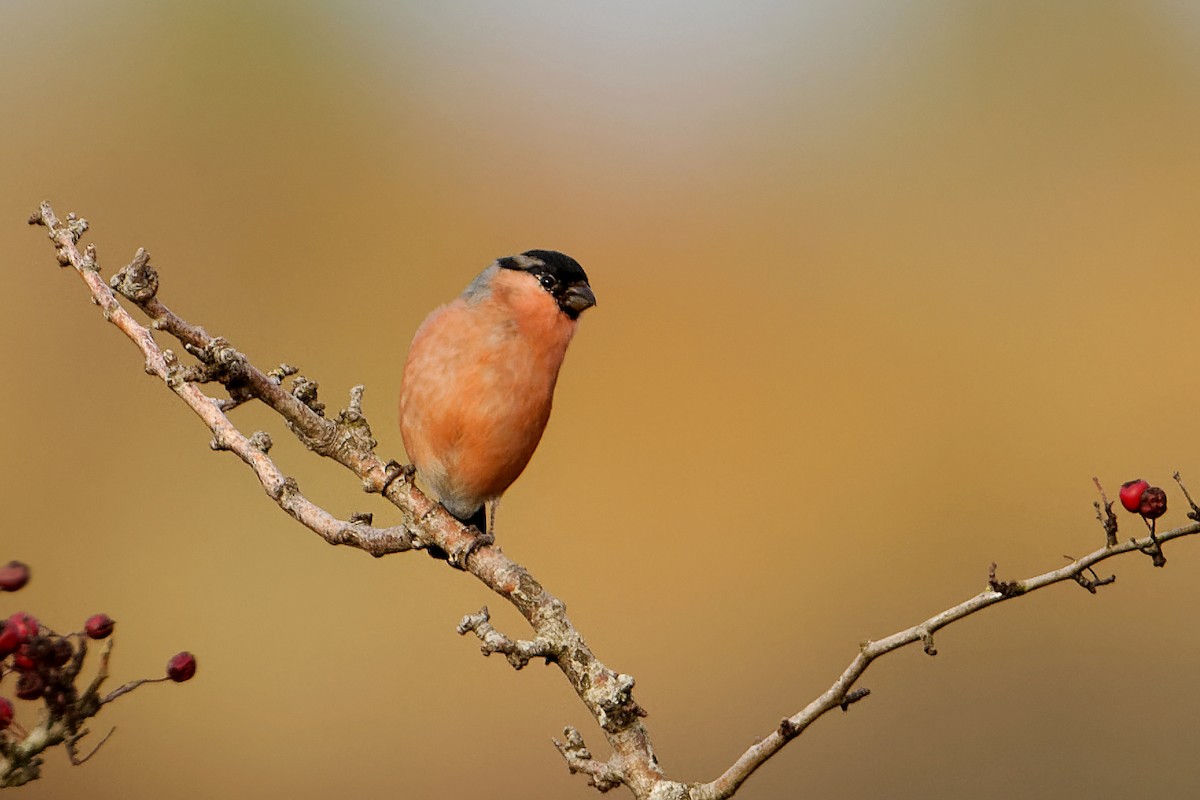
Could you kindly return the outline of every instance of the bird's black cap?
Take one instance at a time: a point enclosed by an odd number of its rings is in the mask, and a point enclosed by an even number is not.
[[[507,257],[499,259],[499,264],[502,268],[527,271],[537,273],[544,272],[552,275],[564,284],[588,283],[588,276],[579,263],[569,256],[558,251],[534,249],[521,254],[525,259],[519,259],[515,257]],[[541,264],[531,263],[526,259],[533,259]]]
[[[570,319],[577,319],[582,311],[595,304],[595,297],[591,290],[586,273],[579,263],[572,258],[558,251],[534,249],[526,251],[518,256],[503,257],[496,262],[501,268],[528,272],[538,279],[544,289],[554,297],[560,308]]]

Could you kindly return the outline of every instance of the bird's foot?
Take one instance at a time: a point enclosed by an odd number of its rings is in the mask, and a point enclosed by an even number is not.
[[[481,547],[488,546],[494,543],[494,537],[485,533],[477,533],[451,548],[449,552],[437,545],[430,545],[424,549],[433,558],[447,561],[453,568],[466,571],[466,563],[471,554]]]
[[[404,465],[391,459],[385,466],[385,478],[380,490],[380,494],[386,496],[391,484],[398,479],[400,479],[407,483],[411,483],[416,471],[415,464]]]
[[[447,556],[448,561],[452,567],[465,570],[467,560],[478,548],[493,545],[496,540],[492,534],[485,532],[476,532],[475,534],[451,549]]]

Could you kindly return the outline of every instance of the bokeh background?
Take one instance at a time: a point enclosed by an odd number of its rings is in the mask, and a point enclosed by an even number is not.
[[[97,758],[76,769],[56,750],[25,798],[591,797],[549,744],[570,723],[602,754],[604,741],[555,669],[516,672],[452,632],[460,616],[487,603],[510,634],[527,629],[471,578],[418,554],[377,559],[326,546],[277,510],[233,456],[209,452],[205,429],[142,370],[135,350],[105,322],[26,217],[43,197],[86,217],[108,275],[145,245],[161,271],[163,300],[267,365],[298,362],[333,409],[361,382],[383,456],[402,456],[393,410],[404,352],[416,324],[497,256],[536,247],[564,249],[588,268],[600,305],[586,314],[559,384],[555,416],[534,462],[504,500],[500,542],[563,599],[600,658],[634,677],[662,763],[677,780],[711,780],[752,742],[829,685],[865,639],[883,637],[982,590],[990,561],[1013,579],[1044,571],[1101,544],[1092,476],[1110,489],[1138,475],[1170,489],[1169,527],[1186,522],[1173,470],[1200,488],[1197,346],[1200,329],[1200,7],[1190,2],[377,2],[0,2],[0,259],[7,282],[0,417],[5,420],[3,557],[31,562],[36,579],[0,611],[26,609],[65,629],[102,610],[118,620],[115,680],[159,673],[171,652],[193,649],[201,667],[190,685],[146,687],[92,721],[93,738],[119,727]],[[1141,556],[1106,565],[1120,580],[1094,597],[1065,584],[987,612],[939,634],[936,659],[911,648],[873,666],[868,701],[821,721],[746,784],[743,798],[1182,797],[1199,793],[1200,543],[1182,540],[1159,571]],[[281,466],[333,511],[390,513],[336,466],[308,459],[266,413],[242,407],[237,422],[274,431]],[[1140,532],[1140,521],[1122,514],[1122,536]]]

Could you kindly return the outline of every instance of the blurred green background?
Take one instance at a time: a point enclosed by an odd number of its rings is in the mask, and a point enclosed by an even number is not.
[[[1191,2],[342,2],[5,2],[0,3],[0,261],[9,280],[0,417],[7,421],[1,557],[31,562],[35,580],[0,611],[30,610],[63,630],[102,610],[118,620],[115,681],[159,673],[171,652],[193,649],[201,666],[192,684],[146,687],[92,721],[93,738],[119,727],[99,756],[77,769],[56,751],[24,798],[592,797],[548,741],[574,723],[599,754],[604,740],[555,669],[516,672],[452,632],[460,616],[487,603],[510,635],[528,630],[475,581],[419,554],[378,559],[326,546],[278,511],[234,457],[208,451],[206,430],[142,369],[137,353],[99,314],[26,217],[43,197],[88,218],[106,275],[146,246],[161,271],[163,300],[268,365],[297,362],[335,410],[361,382],[383,457],[402,457],[393,409],[406,346],[418,322],[497,256],[537,247],[568,251],[588,269],[600,305],[585,316],[559,383],[555,414],[538,454],[504,501],[499,541],[563,600],[599,657],[634,677],[662,763],[674,779],[707,780],[831,683],[865,639],[885,636],[982,590],[992,560],[1005,578],[1027,577],[1101,545],[1092,475],[1110,490],[1139,475],[1170,490],[1169,528],[1187,521],[1170,473],[1179,468],[1199,492],[1196,344],[1200,328],[1200,7]],[[1198,794],[1200,543],[1183,540],[1160,571],[1141,556],[1112,564],[1120,579],[1095,597],[1063,584],[942,631],[934,660],[912,648],[876,664],[866,676],[870,699],[823,720],[751,779],[739,798],[1182,797]],[[337,467],[306,457],[267,413],[242,407],[235,421],[274,432],[280,466],[334,513],[389,512]],[[1122,536],[1138,534],[1141,522],[1122,514]]]

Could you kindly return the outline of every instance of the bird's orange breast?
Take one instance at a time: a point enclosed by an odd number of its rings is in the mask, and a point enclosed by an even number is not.
[[[445,506],[458,517],[468,517],[487,499],[500,496],[525,468],[537,446],[549,418],[556,379],[576,323],[560,312],[554,301],[528,274],[500,269],[485,297],[473,300],[460,298],[434,311],[422,324],[412,342],[404,372],[400,402],[400,428],[409,458]]]

